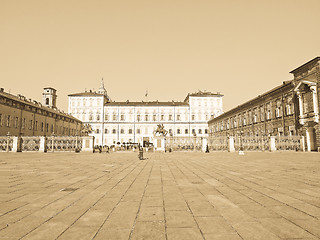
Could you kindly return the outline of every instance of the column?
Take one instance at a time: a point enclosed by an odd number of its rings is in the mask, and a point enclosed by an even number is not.
[[[40,139],[40,145],[39,152],[46,152],[46,137],[45,136],[41,136]]]
[[[229,152],[235,152],[234,139],[233,135],[232,137],[231,135],[229,138],[229,150],[228,148]]]
[[[275,136],[271,136],[270,139],[270,150],[272,151],[276,151],[277,150],[275,140]]]
[[[319,110],[318,103],[317,88],[316,86],[310,86],[310,90],[312,91],[313,95],[313,101],[314,117],[314,121],[318,123],[319,121]]]
[[[12,152],[17,152],[18,150],[18,137],[14,136],[13,139],[13,145]]]
[[[297,94],[299,102],[299,120],[300,124],[304,125],[302,124],[304,124],[303,117],[303,104],[302,93],[298,91]]]
[[[316,150],[316,149],[315,132],[314,127],[307,127],[306,132],[307,147],[307,151],[312,151]]]

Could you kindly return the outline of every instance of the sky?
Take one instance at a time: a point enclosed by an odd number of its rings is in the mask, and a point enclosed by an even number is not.
[[[76,93],[91,89],[98,90],[102,77],[109,95],[113,101],[139,101],[143,100],[176,101],[183,101],[187,94],[200,90],[204,91],[219,92],[223,95],[224,112],[293,78],[289,72],[315,57],[320,55],[320,29],[319,0],[175,0],[49,0],[0,0],[0,87],[13,94],[20,94],[38,101],[42,100],[43,87],[52,87],[58,90],[57,107],[66,111],[68,106],[68,94]],[[148,100],[144,97],[148,90]]]

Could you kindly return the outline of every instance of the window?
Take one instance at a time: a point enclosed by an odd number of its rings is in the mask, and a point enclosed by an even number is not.
[[[108,129],[105,129],[105,134],[108,134]]]
[[[116,129],[113,129],[112,132],[114,134],[116,134]]]
[[[128,133],[131,134],[132,134],[132,129],[129,129]]]
[[[31,119],[29,122],[29,130],[32,130],[33,125],[33,121]]]
[[[137,130],[137,134],[140,134],[140,129],[138,128]]]
[[[46,127],[46,132],[50,131],[49,130],[49,124],[47,122]]]
[[[172,129],[169,129],[169,134],[172,134]]]
[[[96,115],[96,118],[98,122],[100,119],[100,115]]]
[[[96,133],[99,134],[100,132],[100,130],[98,129],[96,129]]]
[[[124,134],[124,129],[121,129],[120,132],[122,134]]]
[[[188,134],[188,129],[185,129],[185,134]]]
[[[208,129],[205,129],[205,134],[208,134]]]
[[[170,113],[169,117],[169,121],[172,121],[172,115]]]
[[[38,129],[38,121],[35,121],[35,125],[34,128],[36,132]],[[18,118],[17,119],[18,121]]]
[[[202,129],[199,129],[198,133],[201,134],[202,134]]]
[[[164,121],[164,115],[161,115],[161,121]]]
[[[11,117],[12,116],[8,115],[6,121],[7,119],[6,123],[6,127],[10,127],[10,123]]]
[[[17,128],[18,128],[18,117],[15,117],[14,123],[14,127]]]
[[[0,114],[0,126],[2,126],[2,114]]]
[[[182,120],[180,118],[180,114],[178,114],[177,117],[177,121],[178,121]]]
[[[156,121],[156,115],[154,113],[153,117],[153,121]]]
[[[115,114],[113,114],[113,121],[116,121],[117,119],[117,115]]]
[[[89,116],[89,121],[92,121],[93,119],[93,115],[91,113]]]
[[[41,126],[41,130],[43,133],[44,129],[44,123],[42,121]]]
[[[52,123],[51,125],[51,133],[55,132],[54,131],[54,127]],[[70,132],[69,133],[70,135]]]
[[[195,120],[195,115],[192,115],[191,118],[193,120]]]
[[[180,129],[177,129],[177,134],[180,134]]]
[[[109,121],[109,115],[107,113],[105,116],[105,121]]]
[[[195,129],[192,129],[192,134],[195,134],[196,133]]]
[[[145,115],[145,121],[148,121],[148,115]]]
[[[124,121],[125,119],[125,117],[122,113],[121,115],[121,121]]]
[[[49,105],[49,98],[46,98],[46,105]]]
[[[140,115],[137,115],[137,121],[140,121]]]

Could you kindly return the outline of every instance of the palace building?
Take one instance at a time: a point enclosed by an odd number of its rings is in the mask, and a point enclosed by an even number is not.
[[[296,135],[305,137],[305,145],[308,151],[318,150],[320,146],[319,104],[320,100],[319,94],[320,84],[320,57],[317,57],[290,72],[294,75],[293,80],[283,82],[283,84],[253,99],[230,110],[219,116],[212,119],[208,122],[210,136],[214,137],[229,136],[233,136],[238,137],[239,135],[250,136],[287,136]]]
[[[189,94],[182,102],[170,101],[166,102],[154,101],[150,101],[132,102],[128,100],[124,102],[112,101],[108,95],[102,79],[100,88],[97,92],[91,91],[87,91],[69,95],[69,113],[80,120],[85,124],[90,124],[93,130],[91,135],[95,137],[95,145],[114,145],[120,143],[139,143],[144,145],[154,142],[154,132],[158,124],[164,124],[164,128],[168,131],[168,136],[195,136],[204,137],[208,136],[208,120],[214,116],[218,116],[223,113],[222,98],[224,96],[219,93],[204,92],[200,91],[195,93]]]
[[[54,88],[49,87],[44,89],[43,94],[43,104],[20,95],[16,96],[9,93],[5,92],[3,88],[0,89],[0,137],[9,134],[13,136],[49,136],[53,134],[59,136],[71,136],[80,135],[81,128],[82,124],[81,121],[72,116],[57,109],[56,104],[57,96]]]

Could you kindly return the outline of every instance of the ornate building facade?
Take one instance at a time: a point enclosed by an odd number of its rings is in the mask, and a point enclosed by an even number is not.
[[[164,124],[164,126],[170,136],[199,136],[206,137],[208,134],[208,120],[213,116],[219,116],[222,112],[222,97],[224,96],[219,93],[203,92],[200,91],[192,94],[188,94],[183,102],[177,102],[173,101],[169,102],[150,101],[132,102],[129,101],[123,102],[112,101],[107,94],[102,80],[101,86],[97,92],[89,91],[69,95],[69,113],[83,122],[92,126],[93,131],[90,135],[95,136],[95,145],[113,145],[119,143],[141,143],[139,144],[153,143],[154,139],[154,132],[158,124]]]
[[[58,110],[56,106],[56,89],[50,88],[44,88],[43,95],[43,104],[20,95],[16,96],[5,92],[3,88],[0,89],[0,137],[8,134],[15,136],[49,136],[53,134],[59,136],[71,136],[80,135],[81,128],[82,124],[81,121],[69,115]]]
[[[305,136],[306,146],[308,151],[318,150],[320,146],[319,106],[320,99],[319,95],[320,83],[320,57],[317,57],[290,72],[294,75],[293,80],[283,82],[283,84],[237,107],[230,110],[219,116],[212,119],[208,122],[209,126],[209,133],[212,137],[219,136],[238,136],[243,134],[250,136],[269,136],[296,135]]]

